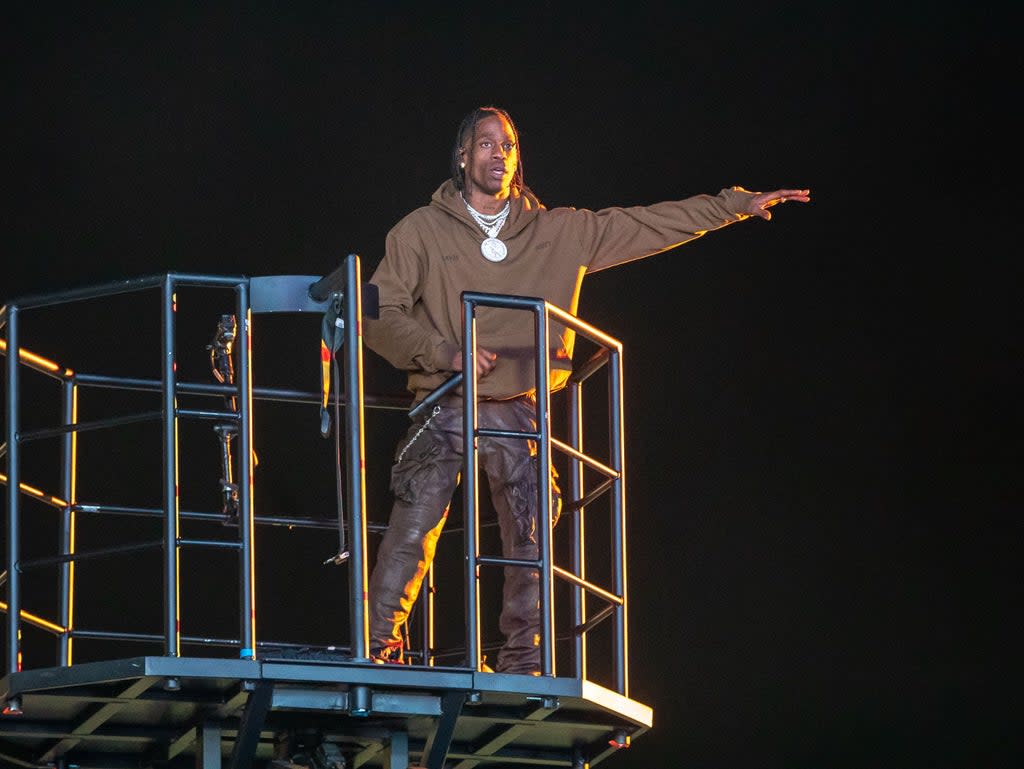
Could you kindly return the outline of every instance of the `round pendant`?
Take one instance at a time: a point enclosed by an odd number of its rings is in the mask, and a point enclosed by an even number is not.
[[[501,262],[507,257],[507,246],[500,240],[493,237],[487,237],[481,244],[481,252],[485,259],[492,262]]]

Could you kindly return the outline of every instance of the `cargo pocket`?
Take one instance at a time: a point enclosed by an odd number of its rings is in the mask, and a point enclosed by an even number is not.
[[[391,490],[395,497],[411,505],[419,498],[425,485],[438,476],[439,466],[438,460],[442,447],[427,431],[418,437],[415,444],[409,446],[402,460],[393,465],[391,473]]]

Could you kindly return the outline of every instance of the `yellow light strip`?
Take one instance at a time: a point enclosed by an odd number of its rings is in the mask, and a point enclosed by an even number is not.
[[[61,498],[46,494],[42,491],[22,482],[19,485],[19,489],[23,492],[53,506],[62,508],[67,507],[68,503]],[[4,474],[0,472],[0,483],[6,485],[8,481],[8,477]]]
[[[57,633],[61,633],[66,632],[66,628],[24,610],[22,610],[18,613],[22,620],[39,627]],[[0,600],[0,611],[6,612],[8,609],[8,604]]]
[[[62,374],[65,376],[73,376],[74,372],[70,369],[62,368],[59,364],[36,354],[22,347],[19,350],[19,360],[47,370],[53,373]],[[5,339],[0,339],[0,353],[6,353],[7,349],[7,344]]]
[[[75,599],[75,577],[76,561],[72,559],[67,563],[68,591],[67,616],[61,616],[61,620],[65,622],[69,630],[74,627]],[[77,453],[78,449],[77,444],[78,432],[70,433],[71,443],[70,451],[71,455],[69,485],[69,508],[77,499]],[[69,509],[67,514],[69,527],[68,553],[76,553],[76,540],[77,518],[76,513],[73,509]],[[78,386],[74,384],[71,388],[71,423],[78,424]],[[70,666],[73,662],[74,639],[70,634],[67,638],[65,665]]]

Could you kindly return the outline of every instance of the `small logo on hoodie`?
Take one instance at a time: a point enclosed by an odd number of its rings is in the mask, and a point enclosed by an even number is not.
[[[444,254],[441,259],[445,262],[453,262],[458,261],[459,257],[458,254]]]

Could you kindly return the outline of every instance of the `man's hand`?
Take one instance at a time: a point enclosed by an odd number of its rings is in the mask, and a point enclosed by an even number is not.
[[[483,348],[478,346],[476,352],[476,372],[478,377],[482,378],[491,372],[496,364],[497,355]],[[458,351],[454,356],[452,360],[452,370],[457,371],[462,371],[462,352]]]
[[[770,220],[773,216],[768,209],[776,205],[789,201],[808,202],[810,198],[810,189],[784,189],[759,194],[750,199],[745,213],[754,216],[758,216],[765,220]]]

